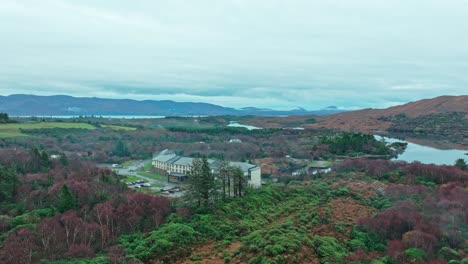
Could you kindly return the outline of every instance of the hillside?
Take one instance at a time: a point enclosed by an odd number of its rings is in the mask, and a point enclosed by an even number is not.
[[[168,116],[201,115],[237,115],[281,116],[288,115],[310,115],[310,114],[323,115],[332,114],[343,111],[335,107],[329,107],[320,110],[310,111],[300,108],[290,110],[280,111],[269,109],[250,107],[239,109],[230,108],[208,103],[182,102],[176,102],[168,100],[145,100],[141,101],[125,99],[81,98],[61,95],[49,96],[23,95],[0,96],[0,112],[6,112],[13,116],[23,116],[76,115],[145,115]]]
[[[444,114],[456,112],[468,113],[468,96],[441,96],[435,98],[422,100],[384,109],[366,109],[331,115],[327,117],[321,118],[320,122],[308,126],[311,127],[316,127],[349,130],[368,131],[383,130],[387,130],[398,120],[392,120],[390,117],[401,115],[407,118],[416,118],[422,116],[433,114]]]
[[[258,127],[269,128],[279,128],[294,127],[315,128],[332,129],[367,132],[385,131],[411,133],[415,132],[419,133],[439,135],[454,135],[463,138],[465,132],[468,128],[468,96],[443,96],[430,99],[426,99],[384,109],[365,109],[340,113],[324,116],[312,115],[280,117],[245,117],[239,118],[240,122]]]

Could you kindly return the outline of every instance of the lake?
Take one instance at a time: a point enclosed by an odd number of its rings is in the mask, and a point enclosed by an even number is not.
[[[383,139],[387,142],[404,142],[408,143],[407,147],[404,153],[399,155],[397,158],[393,159],[394,160],[404,161],[409,162],[418,161],[422,163],[431,164],[431,163],[439,165],[453,165],[457,159],[461,158],[466,160],[468,156],[464,154],[467,153],[467,150],[463,150],[453,149],[443,150],[427,146],[425,146],[393,138],[378,136],[374,136],[379,140]]]
[[[232,121],[231,120],[230,124],[226,125],[229,127],[240,127],[245,128],[249,130],[259,129],[263,129],[262,128],[248,125],[239,124],[238,122]]]
[[[93,118],[105,118],[126,119],[158,119],[165,118],[165,116],[145,115],[94,115]],[[40,118],[48,118],[63,119],[67,119],[78,118],[81,116],[77,115],[76,116],[70,115],[61,115],[43,116],[40,115],[36,116],[12,116],[10,117],[27,118],[35,117]],[[86,118],[92,117],[87,115],[84,115],[81,117]]]

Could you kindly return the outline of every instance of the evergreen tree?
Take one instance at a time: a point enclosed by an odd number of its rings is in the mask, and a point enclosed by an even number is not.
[[[72,194],[69,190],[68,186],[65,183],[62,187],[58,209],[61,213],[65,212],[72,209],[76,208],[76,203],[74,198]]]
[[[246,189],[246,182],[243,171],[239,168],[237,167],[233,167],[232,170],[232,177],[234,185],[234,196],[237,197],[242,197],[245,189]]]
[[[125,156],[129,156],[129,154],[130,154],[128,149],[124,142],[123,142],[119,140],[116,144],[114,149],[113,152],[116,156],[122,157]]]
[[[222,192],[223,200],[225,200],[226,196],[229,197],[230,195],[230,173],[229,166],[228,162],[224,161],[222,161],[218,171],[218,178],[221,183]]]
[[[222,189],[223,200],[227,197],[231,197],[231,195],[235,197],[240,197],[244,195],[244,191],[246,188],[246,180],[243,171],[237,167],[229,166],[229,163],[223,161],[218,171],[218,176],[220,184],[219,188]]]
[[[193,159],[192,170],[190,174],[188,182],[189,184],[189,198],[196,201],[198,206],[205,209],[210,207],[210,205],[214,202],[216,194],[216,188],[215,179],[213,174],[209,166],[206,156],[201,159]]]
[[[463,170],[467,170],[468,168],[468,166],[464,159],[460,158],[461,159],[457,159],[454,166],[455,166]]]
[[[0,165],[0,202],[12,200],[16,193],[16,189],[19,184],[19,180],[16,173],[13,169],[9,169],[4,167]]]
[[[66,155],[64,154],[66,153],[61,153],[60,156],[60,162],[63,166],[67,166],[69,165],[69,161]]]
[[[9,117],[7,113],[0,113],[0,123],[9,123],[10,121]]]
[[[49,171],[51,163],[50,158],[49,160],[49,155],[44,151],[39,150],[36,146],[31,151],[31,153],[33,157],[31,164],[31,169],[30,167],[31,172],[45,172]]]

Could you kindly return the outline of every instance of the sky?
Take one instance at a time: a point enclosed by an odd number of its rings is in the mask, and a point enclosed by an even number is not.
[[[301,107],[311,110],[331,106],[337,106],[345,109],[368,108],[383,108],[407,102],[444,95],[457,95],[468,94],[468,0],[284,0],[201,0],[193,1],[171,0],[0,0],[0,95],[22,94],[50,95],[61,94],[85,97],[122,98],[206,102],[237,108],[250,106],[277,109],[289,109]]]

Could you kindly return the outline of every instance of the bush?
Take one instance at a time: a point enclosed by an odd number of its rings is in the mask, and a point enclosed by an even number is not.
[[[368,250],[367,247],[363,241],[357,239],[353,239],[348,242],[348,247],[352,249],[353,251],[358,249],[360,248],[366,251]]]
[[[422,249],[416,248],[410,248],[406,250],[405,253],[408,257],[409,259],[414,260],[421,260],[425,259],[426,255],[426,254]]]
[[[340,245],[336,239],[332,237],[328,237],[314,236],[313,239],[314,248],[316,253],[319,257],[322,264],[329,264],[340,263],[347,255],[347,250],[341,245]]]
[[[132,255],[137,258],[144,261],[154,256],[163,256],[166,260],[176,256],[184,256],[190,254],[190,246],[196,241],[196,237],[198,234],[193,228],[187,225],[176,223],[170,223],[163,226],[159,229],[151,232],[145,237],[137,236],[123,236],[121,242],[127,249],[127,254]]]
[[[455,250],[451,248],[447,247],[443,247],[439,252],[439,255],[443,258],[447,260],[456,260],[460,259],[460,254]]]
[[[303,245],[311,246],[311,242],[307,236],[307,231],[303,228],[295,226],[292,221],[287,221],[285,222],[266,229],[255,231],[243,239],[243,246],[241,247],[241,251],[251,254],[247,258],[250,256],[257,256],[250,259],[250,261],[256,262],[258,256],[264,256],[270,258],[272,257],[285,256],[292,258],[296,257],[296,252],[300,251]]]

